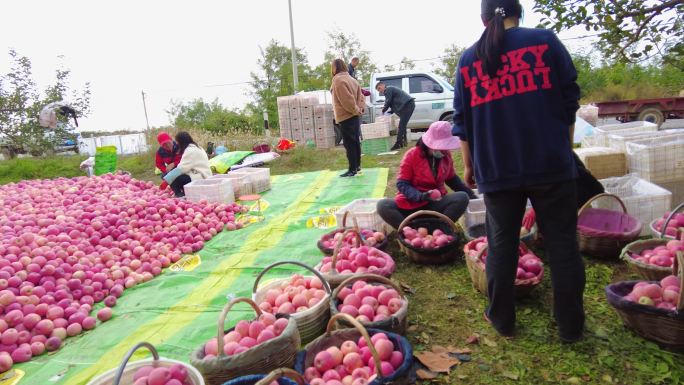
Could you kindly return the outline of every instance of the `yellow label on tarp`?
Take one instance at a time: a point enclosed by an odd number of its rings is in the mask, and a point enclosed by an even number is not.
[[[176,272],[184,271],[185,272],[193,271],[196,268],[201,264],[201,258],[199,254],[195,254],[193,255],[187,255],[183,257],[178,261],[174,264],[170,266],[170,270]]]
[[[12,369],[0,375],[0,385],[17,385],[22,378],[24,377],[25,373],[24,371],[17,369]]]
[[[263,212],[267,210],[270,206],[269,202],[263,199],[260,199],[259,203],[256,202],[249,206],[249,211],[254,212]]]
[[[334,206],[336,207],[331,207],[323,208],[319,209],[319,213],[322,214],[334,214],[338,212],[341,208],[340,206]]]
[[[241,216],[236,219],[236,223],[240,224],[243,227],[247,227],[248,225],[262,221],[264,218],[263,216],[247,214],[242,214]]]
[[[332,228],[337,226],[336,218],[335,215],[320,215],[322,216],[311,217],[307,219],[306,226],[308,228],[312,228],[325,229]]]

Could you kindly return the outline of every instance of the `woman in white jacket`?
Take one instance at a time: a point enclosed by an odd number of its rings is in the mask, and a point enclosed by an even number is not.
[[[189,133],[181,131],[176,135],[175,139],[179,146],[180,151],[182,155],[181,159],[177,167],[182,174],[175,179],[171,185],[177,198],[185,196],[183,186],[193,181],[210,178],[212,174],[210,167],[208,156],[204,150],[195,143]]]

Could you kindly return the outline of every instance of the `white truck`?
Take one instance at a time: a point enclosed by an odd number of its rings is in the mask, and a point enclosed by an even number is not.
[[[375,85],[381,81],[387,85],[400,88],[415,98],[415,110],[408,124],[408,129],[421,130],[427,129],[430,124],[436,121],[453,121],[453,105],[454,87],[438,75],[430,72],[411,70],[398,71],[375,73],[371,75],[370,84],[370,120],[374,121],[375,117],[380,116],[385,100],[375,89]]]

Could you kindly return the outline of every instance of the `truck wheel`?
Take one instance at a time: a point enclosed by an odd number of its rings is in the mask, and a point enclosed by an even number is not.
[[[664,121],[664,115],[659,109],[655,108],[647,108],[641,111],[639,115],[638,120],[645,121],[656,124],[659,127]]]
[[[442,121],[446,121],[452,124],[453,124],[453,113],[451,112],[442,116],[440,120]]]

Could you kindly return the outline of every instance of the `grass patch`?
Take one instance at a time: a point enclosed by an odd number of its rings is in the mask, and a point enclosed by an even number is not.
[[[552,314],[550,276],[549,271],[541,286],[528,298],[518,302],[518,336],[511,340],[499,338],[482,317],[486,302],[485,297],[474,290],[465,264],[461,261],[445,266],[429,267],[412,264],[398,249],[396,241],[392,238],[388,251],[397,260],[397,271],[393,278],[414,288],[415,294],[410,295],[409,330],[408,337],[416,350],[429,349],[433,345],[464,347],[466,338],[477,332],[480,336],[480,344],[470,346],[473,351],[472,361],[462,364],[450,373],[423,384],[610,384],[644,385],[649,384],[684,384],[684,356],[670,352],[640,338],[624,328],[618,316],[606,301],[604,291],[605,286],[618,280],[636,278],[621,262],[609,263],[587,259],[587,285],[585,293],[587,331],[585,340],[572,345],[560,344]],[[57,157],[53,158],[19,159],[0,162],[0,183],[14,182],[24,179],[46,178],[83,175],[77,167],[84,157]],[[297,148],[269,165],[273,175],[328,169],[345,170],[347,165],[344,149],[340,147],[328,150]],[[119,158],[119,168],[129,171],[137,178],[158,182],[159,178],[153,174],[154,151],[147,154]],[[394,196],[396,171],[405,150],[397,155],[362,157],[362,168],[385,167],[391,169],[385,196]],[[455,154],[454,160],[458,174],[463,175],[460,155]],[[544,251],[536,250],[542,258]]]

